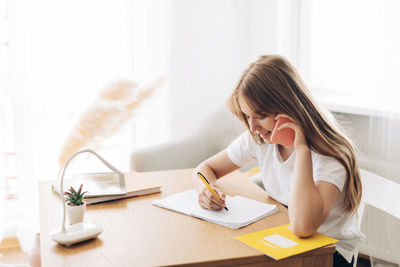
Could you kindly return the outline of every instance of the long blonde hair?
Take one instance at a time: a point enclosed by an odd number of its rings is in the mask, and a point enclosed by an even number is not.
[[[345,212],[354,213],[360,203],[362,192],[361,180],[354,147],[351,141],[345,136],[340,128],[324,114],[321,108],[319,108],[296,70],[285,57],[275,55],[266,55],[261,57],[247,68],[244,72],[236,87],[228,100],[228,106],[232,113],[245,123],[248,129],[250,130],[245,114],[241,110],[239,104],[239,97],[243,100],[254,113],[263,117],[270,114],[274,114],[283,113],[289,115],[298,124],[302,127],[308,143],[314,150],[321,154],[335,158],[343,165],[346,171],[345,195],[344,208]],[[251,134],[258,144],[264,143],[262,139],[254,133]]]

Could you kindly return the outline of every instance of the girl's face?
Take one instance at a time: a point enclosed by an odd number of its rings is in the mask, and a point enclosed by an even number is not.
[[[275,115],[273,114],[268,115],[264,117],[259,116],[259,115],[253,113],[246,103],[241,99],[243,98],[239,98],[239,105],[242,112],[246,115],[247,121],[249,125],[250,131],[257,134],[258,135],[263,139],[265,143],[270,144],[271,144],[270,139],[271,133],[275,124]]]

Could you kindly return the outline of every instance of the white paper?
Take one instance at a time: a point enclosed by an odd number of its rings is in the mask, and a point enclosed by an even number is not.
[[[201,209],[201,208],[197,201],[198,197],[197,191],[194,189],[190,190],[189,190],[176,194],[170,196],[159,200],[156,200],[151,204],[161,207],[172,210],[189,215],[190,215],[192,211]]]
[[[198,203],[198,194],[195,189],[191,189],[153,202],[153,205],[159,206],[165,208],[179,212],[208,221],[234,229],[240,228],[245,226],[277,211],[276,205],[269,204],[253,200],[240,196],[231,197],[227,195],[225,200],[228,211],[224,209],[217,211],[202,209]]]
[[[297,245],[299,244],[295,242],[282,236],[278,234],[275,234],[270,236],[264,237],[265,240],[270,242],[273,244],[283,248],[287,248],[292,247]]]

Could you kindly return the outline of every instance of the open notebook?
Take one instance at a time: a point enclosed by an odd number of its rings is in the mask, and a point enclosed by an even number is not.
[[[193,189],[175,194],[165,198],[153,201],[153,205],[168,209],[198,218],[234,229],[238,229],[276,212],[278,211],[275,205],[265,203],[253,200],[240,196],[230,197],[232,196],[227,196],[225,201],[229,211],[223,209],[219,211],[206,210],[201,208],[198,203],[198,192],[194,189]]]

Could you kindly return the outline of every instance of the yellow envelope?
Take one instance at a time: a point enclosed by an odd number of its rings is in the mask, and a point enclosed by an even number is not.
[[[316,232],[313,236],[305,238],[299,238],[293,234],[290,228],[290,224],[283,225],[240,236],[235,237],[235,239],[277,260],[325,246],[337,242],[338,240]]]

